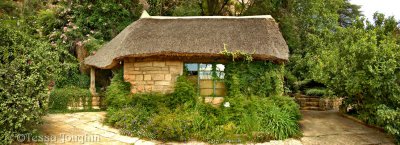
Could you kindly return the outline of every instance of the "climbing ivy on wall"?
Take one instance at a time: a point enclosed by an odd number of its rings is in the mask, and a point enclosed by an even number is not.
[[[275,64],[271,62],[258,61],[254,61],[248,62],[241,61],[239,62],[231,62],[225,65],[225,82],[228,92],[228,96],[240,96],[238,95],[250,96],[255,95],[261,97],[266,97],[274,95],[281,95],[283,92],[283,84],[284,66],[279,64]]]

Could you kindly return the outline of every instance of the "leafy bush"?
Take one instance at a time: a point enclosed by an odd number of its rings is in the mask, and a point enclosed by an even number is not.
[[[278,104],[268,105],[268,102],[265,102],[261,107],[263,111],[260,111],[258,114],[261,121],[260,126],[260,130],[262,134],[262,135],[266,135],[267,137],[271,137],[271,139],[285,139],[293,136],[297,136],[300,135],[300,128],[297,121],[298,120],[300,116],[299,109],[295,108],[291,110],[284,110],[286,109],[290,109],[294,107],[286,108],[282,108],[288,106],[282,106],[280,107],[276,105]],[[270,101],[274,101],[272,98]],[[296,106],[298,105],[293,105]]]
[[[161,114],[155,115],[152,119],[151,117],[151,122],[146,126],[146,130],[152,134],[152,138],[158,139],[164,141],[173,140],[184,141],[188,141],[190,138],[191,131],[192,125],[192,118],[193,116],[189,114],[183,114],[179,112],[168,113],[166,112],[162,112]]]
[[[134,136],[150,136],[145,134],[144,134],[143,130],[147,125],[151,117],[152,113],[145,109],[142,109],[140,105],[133,107],[129,107],[121,109],[117,108],[108,108],[105,123],[115,126],[115,127],[123,129],[121,132],[122,134]]]
[[[63,64],[64,68],[63,67],[63,71],[61,71],[59,75],[61,76],[56,79],[56,87],[59,88],[70,87],[89,88],[90,82],[90,78],[88,75],[82,74],[78,71],[78,65],[72,64]]]
[[[273,96],[269,98],[267,98],[271,101],[277,106],[284,111],[286,111],[290,113],[294,117],[297,119],[301,119],[301,114],[299,110],[299,106],[293,99],[293,98],[285,96]]]
[[[263,97],[275,95],[282,95],[284,90],[283,89],[283,78],[284,72],[283,74],[284,69],[282,65],[278,65],[271,62],[256,62],[258,61],[250,62],[245,62],[234,62],[228,63],[225,67],[225,82],[230,96],[237,96],[241,94],[247,96],[255,95],[258,96]]]
[[[67,87],[65,88],[57,88],[52,91],[50,95],[49,102],[49,109],[53,111],[64,111],[68,110],[68,106],[73,107],[77,107],[81,105],[85,109],[91,109],[92,105],[92,96],[89,90],[90,89],[85,89],[74,87]]]
[[[105,94],[106,95],[105,102],[108,107],[115,108],[120,108],[127,107],[130,102],[131,98],[130,93],[130,84],[124,81],[123,78],[123,71],[122,69],[113,72],[114,76],[111,81],[111,82],[110,86],[108,86],[106,91]]]
[[[93,37],[89,38],[85,41],[83,42],[84,44],[85,49],[90,53],[94,52],[95,51],[101,47],[104,42],[101,40],[97,39]]]
[[[235,143],[239,143],[249,141],[267,141],[273,139],[283,139],[300,135],[300,129],[298,123],[300,116],[299,107],[291,98],[279,96],[273,97],[229,97],[226,101],[230,103],[231,107],[224,107],[216,108],[210,105],[199,102],[194,102],[189,101],[171,108],[168,102],[173,95],[147,94],[137,94],[132,96],[131,106],[123,109],[108,109],[106,121],[109,124],[121,129],[121,132],[129,135],[164,141],[187,141],[193,139],[205,141],[212,143],[224,143],[228,142]]]
[[[299,126],[297,122],[300,118],[299,106],[294,102],[292,98],[283,96],[265,97],[267,98],[254,96],[249,98],[243,97],[230,98],[227,100],[233,106],[231,107],[223,109],[231,113],[225,113],[228,114],[233,115],[231,119],[228,119],[237,125],[237,133],[252,133],[254,134],[247,134],[247,138],[254,141],[265,141],[273,139],[284,139],[286,138],[300,135],[300,130]]]
[[[376,113],[378,121],[377,124],[384,126],[385,130],[391,134],[393,134],[398,142],[400,142],[400,108],[394,109],[393,109],[381,104],[377,107],[377,111]]]
[[[55,73],[59,72],[58,53],[46,43],[34,39],[28,35],[17,30],[16,28],[12,29],[5,27],[0,27],[0,101],[0,131],[0,144],[10,144],[17,134],[27,133],[31,133],[35,131],[35,126],[39,124],[41,116],[45,114],[45,110],[47,105],[47,98],[48,100],[47,89],[50,81],[55,78]]]
[[[395,19],[392,17],[385,18],[384,15],[376,13],[374,16],[375,24],[369,22],[357,21],[358,25],[345,28],[339,28],[333,33],[326,33],[325,39],[330,40],[314,45],[322,45],[313,62],[315,66],[312,72],[314,79],[325,84],[330,89],[334,91],[338,96],[347,96],[343,101],[343,109],[352,108],[352,113],[365,122],[383,127],[387,132],[399,137],[400,127],[395,120],[399,118],[398,113],[393,113],[399,110],[400,102],[400,52],[400,38],[398,34],[399,30]],[[316,41],[321,38],[315,37]]]
[[[197,98],[202,98],[196,95],[196,90],[193,83],[184,76],[178,77],[174,92],[170,94],[159,94],[155,93],[133,94],[129,94],[129,85],[123,81],[122,71],[116,71],[111,83],[106,92],[106,99],[109,105],[106,121],[109,124],[121,129],[124,134],[165,141],[187,141],[193,139],[205,141],[212,143],[239,143],[247,141],[267,141],[273,139],[283,139],[299,135],[301,134],[298,122],[300,118],[299,106],[289,97],[280,96],[266,97],[272,94],[280,94],[283,90],[282,78],[283,80],[282,71],[283,67],[267,62],[235,62],[230,64],[226,68],[226,80],[231,96],[225,97],[225,102],[231,105],[227,107],[215,107],[205,103]],[[250,87],[256,87],[251,91]],[[263,84],[261,86],[256,83]]]
[[[186,102],[195,102],[197,97],[196,90],[193,83],[186,78],[186,76],[179,76],[176,83],[174,93],[173,91],[171,100],[168,100],[168,103],[169,101],[171,107],[176,107],[176,106],[184,104]]]
[[[297,80],[298,81],[297,77],[292,74],[289,70],[285,69],[284,76],[284,88],[285,94],[294,93],[295,93],[299,92],[299,88],[296,84]]]
[[[324,96],[326,94],[327,90],[323,88],[309,88],[311,89],[306,89],[305,94],[311,96]]]

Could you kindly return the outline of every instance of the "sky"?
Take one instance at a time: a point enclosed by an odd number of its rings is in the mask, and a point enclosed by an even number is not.
[[[384,16],[394,16],[396,20],[400,20],[400,0],[350,0],[350,2],[357,5],[361,5],[361,9],[362,13],[366,16],[367,19],[372,21],[373,15],[376,11],[377,11],[386,15]]]

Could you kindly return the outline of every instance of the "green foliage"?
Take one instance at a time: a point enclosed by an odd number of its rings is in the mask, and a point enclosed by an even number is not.
[[[19,31],[15,28],[0,27],[0,101],[0,131],[0,144],[10,144],[17,134],[26,133],[31,133],[35,131],[34,127],[40,123],[40,117],[44,115],[47,104],[47,90],[50,80],[54,79],[55,73],[59,72],[58,53],[50,47],[50,45],[44,42],[36,40],[28,35]]]
[[[140,105],[133,107],[121,108],[123,109],[117,108],[108,108],[105,122],[118,128],[122,129],[121,133],[126,135],[137,136],[149,136],[144,131],[144,127],[146,127],[152,114],[152,113],[147,110],[148,109],[144,109],[140,108],[146,106],[138,106]]]
[[[225,82],[228,90],[229,96],[235,96],[242,95],[249,96],[254,95],[264,97],[275,95],[281,95],[283,92],[283,65],[278,65],[271,62],[260,62],[257,61],[253,62],[231,62],[225,65]]]
[[[265,97],[267,98],[254,96],[252,97],[236,97],[230,98],[226,101],[231,103],[232,107],[225,108],[229,115],[233,115],[234,116],[229,116],[231,121],[237,124],[237,133],[247,133],[252,132],[256,134],[246,134],[248,139],[253,140],[259,141],[263,141],[273,139],[284,139],[286,138],[300,135],[300,129],[297,122],[300,118],[299,106],[294,102],[292,98],[288,97],[281,96]]]
[[[195,102],[196,100],[197,95],[196,90],[193,83],[186,78],[187,77],[182,75],[177,78],[177,82],[176,83],[174,93],[173,91],[171,100],[167,101],[170,103],[172,107],[184,104],[186,102]]]
[[[189,141],[190,138],[193,118],[193,115],[187,113],[175,112],[174,113],[162,112],[161,114],[155,115],[152,119],[151,117],[151,121],[145,129],[153,135],[148,137],[150,137],[164,141],[172,140],[185,141]]]
[[[200,16],[201,14],[201,8],[199,6],[198,1],[192,0],[185,0],[184,2],[179,5],[176,6],[172,14],[172,15],[177,16]]]
[[[287,70],[287,69],[286,67],[284,74],[284,90],[285,94],[293,93],[297,93],[299,91],[299,87],[295,84],[298,82],[297,77],[292,74],[291,72]]]
[[[124,81],[123,76],[123,70],[121,69],[113,72],[114,76],[111,81],[111,83],[109,87],[108,85],[105,95],[106,96],[105,101],[106,105],[111,108],[121,108],[126,107],[129,103],[131,99],[130,92],[130,84]]]
[[[188,141],[194,139],[204,141],[211,143],[239,143],[249,141],[267,141],[273,139],[283,139],[300,135],[300,130],[297,122],[300,118],[299,106],[294,102],[292,98],[279,96],[273,97],[245,97],[241,95],[234,97],[229,97],[224,101],[232,104],[228,107],[220,107],[216,108],[197,99],[197,97],[194,86],[185,76],[178,77],[174,92],[170,94],[147,93],[143,94],[129,94],[128,88],[122,78],[122,71],[117,71],[107,92],[106,97],[109,102],[107,117],[105,121],[107,123],[121,129],[123,134],[165,141]]]
[[[103,45],[104,41],[100,39],[101,40],[91,37],[93,38],[88,38],[87,40],[83,41],[84,45],[84,47],[87,51],[91,53],[92,52],[96,51],[98,49]]]
[[[3,17],[5,17],[3,13],[13,16],[18,15],[16,8],[17,7],[16,4],[10,1],[3,0],[5,1],[0,1],[0,18]]]
[[[68,106],[73,107],[78,107],[81,105],[85,110],[89,109],[89,111],[92,107],[92,96],[88,89],[84,89],[75,87],[68,87],[64,88],[57,88],[52,91],[50,95],[49,101],[49,105],[48,106],[50,111],[66,111],[68,110]]]
[[[319,96],[321,97],[326,95],[328,90],[324,88],[309,88],[311,89],[307,89],[305,92],[306,95],[313,96]]]
[[[362,16],[360,9],[361,7],[360,5],[356,5],[352,4],[351,3],[349,0],[345,0],[343,4],[338,12],[340,14],[339,21],[340,26],[345,27],[347,27],[352,25],[357,22],[356,21],[358,17]]]
[[[347,96],[344,101],[344,107],[352,106],[353,110],[358,117],[368,123],[378,125],[383,127],[390,133],[398,137],[400,129],[396,122],[391,120],[398,118],[398,114],[392,112],[399,110],[400,102],[400,85],[399,81],[400,67],[400,47],[399,42],[400,38],[396,33],[399,29],[394,19],[390,17],[385,19],[383,15],[375,14],[375,23],[374,25],[366,21],[367,26],[365,27],[360,19],[359,25],[345,28],[338,28],[335,33],[326,32],[324,38],[320,38],[314,37],[316,43],[312,43],[315,47],[319,49],[313,56],[313,63],[308,63],[314,68],[311,72],[313,79],[323,83],[330,89],[340,96]]]
[[[45,9],[38,12],[38,14],[37,21],[39,26],[44,26],[42,27],[47,29],[43,29],[42,34],[45,35],[49,35],[54,29],[58,29],[62,27],[63,26],[63,22],[62,20],[57,18],[56,12],[52,9]]]
[[[119,109],[109,109],[108,112],[106,122],[116,127],[121,128],[122,132],[128,135],[136,136],[165,141],[188,141],[193,139],[205,141],[212,143],[239,143],[249,141],[257,142],[262,142],[274,139],[284,139],[300,135],[300,129],[297,122],[300,118],[299,106],[294,102],[292,98],[280,96],[272,97],[230,97],[225,101],[230,103],[231,107],[225,107],[215,108],[210,105],[199,102],[194,103],[189,101],[173,108],[169,108],[168,102],[171,96],[156,94],[140,94],[134,96],[130,107]]]
[[[70,87],[89,88],[90,81],[90,77],[88,75],[82,74],[76,69],[78,69],[77,67],[79,66],[72,64],[66,64],[62,65],[65,66],[61,72],[59,73],[59,77],[57,77],[56,82],[56,87],[59,88]]]
[[[232,52],[227,50],[225,43],[224,46],[224,50],[219,53],[222,54],[226,56],[227,57],[233,58],[232,59],[232,61],[234,61],[238,59],[240,60],[241,59],[245,61],[251,62],[253,60],[252,55],[245,52],[243,52],[239,50],[234,51]]]
[[[376,113],[378,121],[377,124],[384,125],[385,130],[389,133],[395,136],[396,139],[399,143],[400,141],[400,109],[398,108],[394,109],[383,104],[382,104],[377,107],[377,111]]]
[[[100,0],[96,1],[65,1],[43,2],[42,9],[36,11],[36,15],[30,20],[31,26],[34,31],[33,34],[37,37],[51,43],[53,48],[58,50],[60,53],[60,62],[62,62],[63,68],[56,81],[56,84],[59,88],[67,86],[88,87],[88,77],[80,73],[79,69],[83,62],[81,61],[84,57],[100,48],[104,41],[109,41],[127,26],[139,17],[142,10],[142,6],[138,0],[114,0],[110,1],[106,0]],[[98,80],[104,82],[103,77]],[[28,3],[27,1],[22,4]]]

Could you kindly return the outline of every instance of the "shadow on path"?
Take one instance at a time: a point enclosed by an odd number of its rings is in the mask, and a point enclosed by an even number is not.
[[[356,145],[369,144],[367,145],[376,144],[384,144],[390,145],[395,143],[392,138],[386,134],[378,130],[366,126],[349,119],[342,116],[336,111],[302,111],[303,118],[300,122],[303,132],[303,136],[300,141],[305,145]]]

